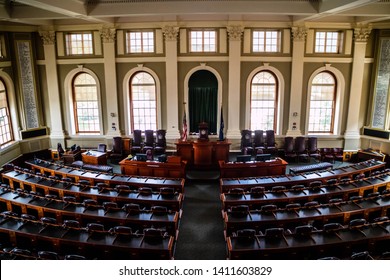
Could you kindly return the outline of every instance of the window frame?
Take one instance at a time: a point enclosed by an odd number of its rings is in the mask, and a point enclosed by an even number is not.
[[[157,83],[157,82],[154,76],[150,73],[146,71],[142,70],[138,71],[137,71],[130,76],[128,87],[129,87],[129,105],[130,113],[129,111],[130,120],[131,134],[136,129],[140,129],[144,131],[146,129],[156,130],[159,128],[158,117],[158,106],[159,106],[157,90],[158,90]],[[135,126],[134,117],[134,113],[133,92],[133,80],[139,73],[145,73],[151,77],[153,79],[154,83],[154,94],[155,100],[154,98],[155,106],[155,128],[151,128],[151,127],[143,129],[137,127],[137,128]],[[149,125],[151,124],[150,122]]]
[[[194,29],[196,28],[189,30],[188,35],[188,45],[189,53],[196,54],[202,53],[203,54],[214,54],[218,53],[218,48],[219,44],[218,43],[219,33],[217,29]],[[213,51],[205,51],[205,42],[204,44],[205,38],[204,33],[206,32],[214,32],[215,34],[215,40],[214,44],[215,46],[215,50]],[[192,50],[192,33],[195,32],[202,32],[202,42],[201,47],[202,45],[202,50],[200,51]]]
[[[263,53],[276,54],[281,53],[282,49],[282,34],[281,30],[275,29],[253,29],[251,33],[251,49],[252,53]],[[276,43],[277,50],[275,51],[267,51],[267,40],[266,33],[268,32],[276,32],[277,34],[277,45]],[[264,51],[255,51],[254,34],[256,32],[264,32],[264,41],[263,43]]]
[[[333,55],[338,54],[342,54],[343,48],[343,31],[337,30],[315,30],[314,35],[314,45],[313,52],[316,54],[329,54]],[[328,45],[327,45],[326,41],[327,42],[328,33],[337,33],[338,35],[336,48],[337,48],[336,52],[330,52],[326,50]],[[324,51],[317,51],[317,34],[320,33],[325,33],[325,37],[324,42],[325,40],[324,47]]]
[[[308,134],[334,134],[335,128],[336,109],[337,105],[337,99],[338,85],[336,76],[330,71],[324,70],[317,73],[316,73],[311,81],[310,86],[310,93],[308,97],[308,105],[309,103],[308,109],[307,130]],[[311,100],[311,98],[313,92],[312,87],[313,89],[313,85],[326,85],[328,84],[313,84],[313,80],[319,75],[323,73],[327,73],[332,77],[334,81],[333,88],[332,111],[331,118],[330,127],[329,131],[309,131],[310,123]]]
[[[264,69],[259,71],[251,78],[250,85],[250,99],[249,97],[250,102],[249,106],[250,106],[249,110],[250,114],[249,119],[250,120],[249,125],[249,129],[254,130],[258,129],[263,130],[270,130],[270,128],[253,128],[251,124],[252,124],[252,105],[253,97],[252,99],[253,93],[252,95],[253,80],[257,75],[263,72],[269,73],[274,79],[276,84],[272,84],[275,86],[275,92],[274,90],[275,97],[273,100],[273,105],[274,110],[273,117],[273,121],[272,130],[276,131],[277,130],[277,126],[278,118],[277,120],[278,114],[279,94],[279,85],[277,76],[271,71],[267,69]],[[259,100],[263,100],[265,99],[261,99]]]
[[[91,56],[95,55],[94,36],[94,32],[90,31],[82,31],[80,32],[68,32],[64,33],[64,43],[65,55],[68,56]],[[84,35],[87,34],[91,36],[91,49],[92,49],[91,53],[84,53],[84,40],[82,40],[83,48],[82,46],[83,53],[79,54],[68,53],[70,52],[68,51],[72,49],[71,47],[69,50],[68,45],[68,39],[67,41],[68,36],[75,35]]]
[[[4,91],[6,107],[4,107],[5,109],[5,115],[8,119],[8,124],[7,124],[10,136],[10,139],[7,141],[6,142],[0,142],[0,148],[7,145],[12,142],[15,141],[13,129],[11,112],[10,107],[9,95],[8,94],[7,85],[5,81],[0,77],[0,81],[3,85],[4,87]],[[0,137],[1,141],[3,141],[3,137],[6,133],[2,134],[4,133],[1,132]],[[1,130],[1,126],[0,129]]]
[[[127,30],[125,33],[125,40],[124,38],[125,46],[125,53],[129,55],[144,54],[155,54],[156,52],[156,34],[155,30],[150,29],[147,29],[143,30]],[[141,51],[139,52],[132,52],[131,49],[131,38],[128,38],[128,35],[129,37],[131,33],[141,33]],[[143,42],[143,34],[145,33],[152,33],[153,35],[153,51],[149,52],[144,51]]]

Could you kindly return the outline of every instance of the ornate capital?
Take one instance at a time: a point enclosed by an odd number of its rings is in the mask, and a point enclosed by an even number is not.
[[[44,45],[51,45],[55,44],[55,31],[39,31],[39,35],[40,35]]]
[[[227,30],[229,38],[229,40],[234,41],[240,41],[243,33],[244,31],[244,27],[239,25],[230,25],[232,26],[227,26]]]
[[[354,36],[355,42],[367,42],[368,39],[372,29],[370,25],[359,25],[354,28]]]
[[[165,41],[176,41],[179,33],[179,27],[175,26],[164,26],[162,29],[163,35],[164,33]]]
[[[305,40],[307,33],[307,28],[303,26],[298,26],[300,27],[292,27],[292,33],[293,41],[305,41]]]
[[[103,41],[103,43],[113,43],[115,42],[116,30],[115,28],[104,27],[100,30],[100,34]]]

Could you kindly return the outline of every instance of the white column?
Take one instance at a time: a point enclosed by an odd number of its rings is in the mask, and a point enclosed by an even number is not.
[[[47,82],[48,96],[50,107],[49,105],[50,119],[50,137],[53,143],[56,142],[60,142],[65,146],[64,140],[65,136],[63,128],[63,121],[61,113],[61,104],[58,80],[58,75],[56,62],[55,39],[55,31],[40,31],[39,33],[43,41],[45,60],[45,65]]]
[[[120,127],[118,113],[118,100],[117,83],[116,74],[115,51],[115,41],[116,29],[114,28],[105,27],[101,29],[100,34],[103,41],[104,65],[105,82],[106,102],[106,110],[107,112],[106,116],[108,124],[104,132],[107,137],[111,138],[115,136],[119,136],[121,133],[119,129]]]
[[[362,91],[364,75],[364,61],[366,49],[367,41],[372,28],[359,26],[354,29],[354,52],[352,70],[350,92],[349,104],[348,108],[347,123],[346,130],[344,136],[345,141],[344,148],[346,150],[358,150],[360,147],[360,135],[359,120]]]
[[[229,71],[228,88],[229,86],[228,95],[228,118],[226,138],[231,139],[240,139],[241,136],[240,131],[239,122],[240,124],[240,77],[241,69],[240,71],[241,61],[241,38],[244,30],[244,26],[228,26],[227,30],[229,38]]]
[[[167,105],[166,110],[167,114],[166,137],[168,139],[176,139],[180,137],[179,128],[179,121],[183,118],[179,118],[178,111],[178,71],[177,62],[178,64],[177,53],[177,38],[179,30],[179,27],[171,26],[166,26],[162,29],[164,36],[165,40],[166,58],[166,89],[167,99],[166,97]]]
[[[304,62],[305,40],[307,32],[306,27],[292,27],[293,45],[292,61],[291,80],[290,102],[289,113],[289,124],[286,135],[290,136],[298,136],[302,135],[301,127],[302,103],[303,78]]]

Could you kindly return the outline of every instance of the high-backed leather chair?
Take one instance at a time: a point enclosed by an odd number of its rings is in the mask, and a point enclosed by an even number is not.
[[[294,149],[294,141],[293,137],[289,136],[286,136],[284,140],[284,152],[285,158],[287,161],[292,159],[292,160],[296,161],[297,154],[296,153]]]
[[[166,130],[162,129],[156,131],[156,142],[154,152],[155,150],[155,154],[164,154],[166,150]]]
[[[134,130],[133,135],[131,150],[131,152],[132,154],[139,153],[142,151],[142,134],[141,130]]]
[[[118,136],[114,137],[113,138],[113,146],[111,151],[110,152],[110,161],[113,162],[118,162],[124,158],[124,154],[123,147],[122,137]]]
[[[143,144],[143,153],[146,153],[147,150],[151,150],[153,154],[155,144],[154,133],[154,131],[152,130],[145,130],[145,138]]]
[[[251,133],[252,133],[251,130],[246,130],[246,129],[241,131],[241,152],[244,154],[252,155],[254,150],[253,147],[253,145]]]
[[[103,153],[107,152],[107,145],[103,143],[99,143],[98,146],[97,151],[99,152],[103,152]]]
[[[308,137],[307,143],[308,149],[308,153],[310,158],[314,158],[316,160],[320,160],[321,156],[320,150],[318,149],[317,144],[317,137]]]
[[[265,139],[263,130],[255,130],[254,133],[254,148],[256,155],[260,149],[263,153],[264,152],[266,148],[265,143]]]
[[[301,136],[297,136],[295,140],[295,150],[297,157],[298,161],[301,160],[308,162],[309,156],[306,148],[305,137]]]
[[[277,145],[275,139],[275,134],[274,130],[266,130],[266,153],[275,154],[277,153],[278,149],[277,150]]]

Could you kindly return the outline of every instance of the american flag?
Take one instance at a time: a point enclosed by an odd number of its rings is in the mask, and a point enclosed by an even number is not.
[[[183,141],[187,141],[187,127],[186,112],[184,107],[183,121],[182,134],[181,140]]]

